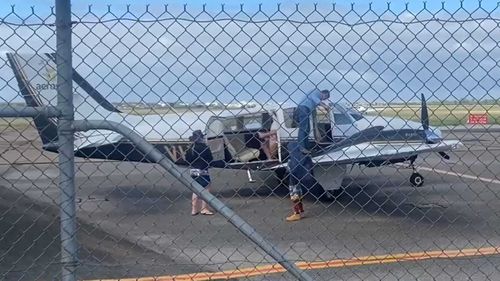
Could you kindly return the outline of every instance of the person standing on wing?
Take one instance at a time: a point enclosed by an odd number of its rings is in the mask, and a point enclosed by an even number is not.
[[[301,151],[306,154],[310,153],[309,148],[309,144],[308,140],[310,131],[310,117],[313,111],[319,105],[325,100],[330,98],[330,92],[327,90],[322,90],[314,89],[308,93],[304,99],[299,103],[295,113],[296,122],[299,128],[298,135],[298,142],[301,147]]]

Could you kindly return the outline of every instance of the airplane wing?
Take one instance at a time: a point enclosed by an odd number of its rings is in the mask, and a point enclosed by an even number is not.
[[[399,159],[406,159],[419,154],[433,152],[440,152],[452,150],[461,145],[460,141],[456,140],[444,140],[436,144],[418,143],[407,143],[403,142],[397,143],[392,142],[380,143],[363,143],[346,147],[342,149],[330,152],[313,158],[313,162],[320,165],[335,164],[341,164],[374,163]]]
[[[365,142],[348,146],[330,151],[320,155],[315,156],[311,159],[315,165],[331,165],[358,164],[375,165],[393,160],[407,159],[423,153],[436,152],[441,152],[453,150],[462,145],[461,141],[455,140],[444,140],[437,143],[431,144],[419,142]],[[283,163],[264,170],[274,170],[278,168],[287,167],[287,163]]]

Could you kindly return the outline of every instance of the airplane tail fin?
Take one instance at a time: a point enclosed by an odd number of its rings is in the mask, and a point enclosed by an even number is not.
[[[40,107],[44,105],[43,99],[42,100],[36,87],[42,84],[32,84],[27,73],[22,69],[26,68],[26,61],[19,59],[19,57],[11,53],[6,53],[7,57],[16,78],[21,94],[25,101],[27,106],[32,107]],[[58,139],[57,130],[57,124],[55,118],[48,118],[44,116],[38,116],[33,118],[37,130],[41,138],[44,149],[53,151],[57,149],[57,143]],[[47,69],[43,65],[43,70],[45,71],[47,82],[43,84],[49,86],[53,79],[55,79],[55,68],[51,68],[47,64]],[[40,65],[35,65],[31,67],[31,72],[36,72]]]
[[[55,54],[28,54],[6,53],[7,57],[19,86],[21,94],[28,106],[33,107],[40,107],[46,105],[57,106],[57,74],[56,69]],[[73,98],[75,109],[75,120],[92,119],[103,119],[120,112],[81,76],[73,69]],[[42,116],[34,117],[34,122],[42,141],[44,149],[51,151],[57,151],[57,140],[58,140],[56,119]]]

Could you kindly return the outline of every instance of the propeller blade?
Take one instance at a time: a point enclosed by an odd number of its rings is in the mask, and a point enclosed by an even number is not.
[[[429,128],[429,119],[428,110],[424,94],[422,92],[421,97],[421,121],[424,131],[427,131]]]
[[[429,136],[433,135],[429,129],[430,127],[429,120],[428,109],[425,97],[423,93],[421,95],[421,122],[427,139],[426,143],[434,143],[434,141]],[[450,157],[447,153],[441,151],[437,153],[443,158],[449,161]]]

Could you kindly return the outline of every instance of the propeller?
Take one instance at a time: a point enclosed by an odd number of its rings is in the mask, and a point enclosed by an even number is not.
[[[422,125],[425,135],[426,139],[426,143],[430,144],[435,143],[433,140],[429,139],[429,137],[435,135],[430,130],[429,120],[428,109],[425,97],[423,93],[421,95],[421,121]],[[442,152],[438,152],[439,155],[445,159],[449,161],[450,157],[447,153],[440,151]]]
[[[423,93],[421,95],[421,120],[424,131],[429,131],[429,121],[428,110],[425,97]]]

